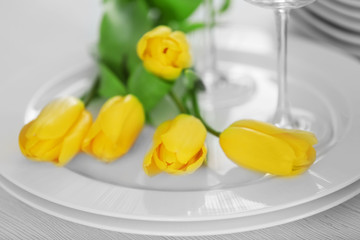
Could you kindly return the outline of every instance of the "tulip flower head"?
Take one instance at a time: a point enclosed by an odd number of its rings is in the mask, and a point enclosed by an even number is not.
[[[92,119],[91,114],[84,109],[84,104],[78,99],[74,97],[64,97],[52,101],[43,108],[38,117],[27,124],[23,127],[19,135],[19,144],[21,152],[28,158],[39,161],[48,161],[53,163],[58,166],[62,166],[66,164],[79,152],[82,141],[91,125]]]
[[[105,162],[111,162],[127,153],[135,142],[143,127],[144,126],[145,118],[144,110],[142,105],[136,97],[132,95],[128,95],[126,96],[116,96],[109,99],[102,107],[97,118],[91,127],[82,144],[82,150]]]
[[[233,161],[240,166],[254,170],[275,175],[286,176],[301,174],[309,168],[316,158],[316,152],[313,146],[318,142],[315,135],[307,131],[288,129],[282,129],[267,123],[251,120],[242,120],[234,123],[225,130],[220,136],[220,144],[225,154]]]
[[[181,114],[172,120],[166,121],[159,126],[155,132],[153,139],[153,145],[152,147],[145,157],[143,167],[146,174],[152,176],[162,172],[179,175],[191,173],[200,167],[204,161],[207,153],[207,150],[205,144],[206,130],[201,121],[194,117],[186,114]]]
[[[191,66],[191,57],[188,43],[184,33],[177,31],[172,32],[171,28],[164,26],[158,26],[142,36],[137,45],[137,53],[139,57],[143,62],[144,66],[147,70],[155,75],[168,80],[175,80],[180,74],[183,69]]]

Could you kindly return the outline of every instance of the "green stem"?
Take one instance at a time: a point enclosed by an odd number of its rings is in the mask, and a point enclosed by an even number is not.
[[[188,113],[183,105],[176,95],[175,95],[173,91],[169,91],[169,95],[173,101],[174,102],[181,113]]]
[[[217,137],[219,137],[221,133],[212,128],[202,117],[200,113],[200,111],[197,100],[196,92],[197,91],[193,90],[191,92],[191,98],[194,111],[195,116],[203,123],[208,132]]]
[[[97,76],[91,88],[91,89],[81,98],[83,101],[86,108],[90,102],[95,98],[97,94],[97,90],[100,82],[100,78],[101,77]]]

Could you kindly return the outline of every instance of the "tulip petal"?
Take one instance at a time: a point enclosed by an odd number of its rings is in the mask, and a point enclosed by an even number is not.
[[[179,162],[185,164],[201,149],[204,143],[206,136],[206,130],[201,121],[194,117],[189,115],[182,114],[179,115],[172,121],[170,129],[164,134],[161,137],[163,143],[168,151],[176,153]]]
[[[145,56],[145,54],[148,44],[148,40],[155,37],[161,38],[170,36],[171,30],[169,27],[165,26],[159,26],[148,32],[142,36],[137,45],[137,50],[136,48],[137,54],[141,60],[144,60]]]
[[[315,135],[311,132],[299,130],[292,130],[289,132],[288,133],[297,138],[301,139],[305,141],[310,145],[314,145],[317,144],[317,139]]]
[[[165,171],[167,167],[166,163],[161,160],[159,154],[160,156],[160,149],[162,146],[162,144],[161,144],[157,146],[154,151],[153,158],[156,165],[160,170]]]
[[[170,152],[166,149],[164,145],[161,145],[160,149],[159,147],[159,158],[163,160],[162,161],[169,165],[172,164],[176,163],[177,161],[176,154],[172,152]]]
[[[30,138],[36,136],[40,139],[53,139],[62,137],[67,132],[77,119],[80,115],[84,108],[84,104],[78,99],[73,97],[68,97],[64,98],[61,98],[54,100],[44,107],[44,108],[28,130],[25,137]]]
[[[274,136],[280,139],[289,144],[292,148],[297,158],[305,155],[309,147],[309,143],[308,143],[302,139],[297,138],[290,134],[284,133],[282,134],[278,134]]]
[[[93,139],[99,134],[101,130],[101,126],[99,121],[95,121],[90,128],[84,139],[82,143],[81,149],[85,152],[87,153],[91,153],[92,143]]]
[[[133,103],[132,99],[130,95],[123,97],[117,96],[113,97],[106,102],[103,107],[104,108],[99,115],[99,119],[97,120],[101,123],[101,128],[106,136],[115,144],[118,140],[124,126],[126,119],[131,112],[133,107]]]
[[[39,140],[36,136],[32,138],[28,139],[26,138],[26,134],[28,130],[31,126],[35,120],[33,120],[24,126],[21,131],[19,135],[19,144],[21,152],[27,157],[38,161],[52,161],[57,158],[58,154],[59,153],[53,150],[58,148],[58,147],[61,143],[61,139]],[[48,154],[49,152],[53,153],[57,153],[57,154]]]
[[[82,150],[106,162],[110,162],[120,157],[128,152],[142,130],[145,120],[145,114],[142,105],[136,97],[128,94],[126,97],[116,96],[108,100],[101,109],[96,120],[92,125],[82,144]]]
[[[116,143],[118,146],[122,146],[126,151],[127,152],[135,142],[143,128],[145,121],[145,115],[143,107],[139,100],[136,97],[132,96],[129,99],[127,95],[127,97],[125,97],[124,104],[128,104],[129,112],[127,116],[125,115],[123,116],[124,118],[123,126],[121,132],[122,133],[119,133],[118,139]],[[129,100],[129,103],[126,102]],[[130,103],[131,100],[131,105]]]
[[[172,120],[168,120],[160,124],[157,128],[153,136],[153,139],[154,145],[159,145],[161,142],[162,141],[161,136],[168,131],[171,126]]]
[[[45,153],[44,154],[42,157],[44,159],[48,159],[48,161],[50,161],[54,163],[56,163],[58,158],[60,154],[61,148],[61,144],[59,144],[53,148]]]
[[[181,68],[187,68],[191,66],[192,65],[192,61],[191,56],[189,52],[181,52],[183,53],[179,54],[177,59],[174,63],[175,66]]]
[[[181,52],[178,57],[176,61],[174,63],[176,67],[185,68],[191,67],[192,61],[189,49],[189,44],[186,38],[185,34],[179,31],[175,31],[169,36],[173,39],[178,43],[181,50],[179,51]]]
[[[236,122],[235,122],[229,127],[242,127],[251,129],[268,134],[272,135],[281,134],[285,133],[293,135],[294,137],[303,139],[311,145],[315,145],[317,142],[317,140],[314,134],[310,132],[296,129],[285,129],[279,128],[271,124],[254,120],[241,120]]]
[[[173,67],[174,66],[164,65],[162,64],[157,60],[153,58],[147,58],[149,59],[145,59],[143,63],[146,70],[166,80],[173,80],[177,78],[180,74],[182,70],[181,68]]]
[[[158,38],[152,38],[154,39],[149,39],[148,42],[149,48],[147,52],[149,56],[148,57],[148,59],[155,59],[165,66],[173,66],[173,62],[177,59],[180,52],[178,48],[176,43],[168,39]],[[147,58],[147,57],[144,57],[144,59]]]
[[[62,143],[62,139],[56,139],[52,140],[44,140],[38,141],[35,145],[28,149],[28,151],[30,154],[30,158],[36,159],[44,161],[54,161],[57,159],[57,155],[55,158],[49,158],[45,157],[47,152],[51,151]]]
[[[175,31],[170,34],[170,38],[171,38],[176,41],[182,51],[189,51],[189,44],[187,40],[186,36],[183,32],[179,31]]]
[[[143,36],[147,38],[158,37],[165,37],[169,36],[171,32],[171,28],[167,27],[168,26],[160,25],[162,26],[158,26],[152,30],[148,32]]]
[[[31,126],[33,124],[34,120],[28,123],[29,124],[24,125],[19,134],[19,138],[18,140],[20,149],[22,153],[26,156],[30,155],[29,154],[27,150],[26,144],[28,143],[28,139],[26,138],[26,134],[28,130]]]
[[[230,127],[223,132],[220,136],[220,144],[226,155],[236,163],[241,166],[247,167],[247,168],[277,175],[288,175],[292,172],[293,162],[295,158],[295,154],[291,147],[285,142],[272,136],[248,128]]]
[[[191,173],[198,169],[203,163],[206,157],[207,153],[207,149],[205,145],[204,145],[200,151],[190,160],[186,166],[185,170],[187,173]]]
[[[301,133],[300,138],[299,135],[284,133],[285,134],[280,134],[276,136],[288,143],[293,149],[297,158],[294,161],[294,168],[302,168],[305,170],[312,164],[316,157],[316,152],[311,143],[313,143],[316,141],[316,137],[314,141],[311,137],[312,134],[306,135]],[[306,136],[303,139],[302,136]],[[307,136],[311,136],[307,138],[306,139]],[[310,156],[308,155],[310,152]],[[303,132],[305,131],[300,131]],[[306,141],[309,140],[311,141]]]
[[[63,166],[67,164],[79,151],[81,147],[82,140],[83,140],[87,132],[90,127],[92,122],[92,118],[91,114],[87,111],[83,111],[80,117],[76,123],[70,130],[67,134],[63,142],[60,154],[57,163],[56,161],[56,165],[61,166]]]
[[[137,49],[136,49],[138,57],[142,60],[144,60],[144,57],[147,46],[148,42],[147,44],[148,39],[144,37],[140,39],[137,45]]]
[[[143,164],[143,168],[146,174],[150,176],[154,176],[162,172],[161,171],[159,168],[158,168],[153,159],[154,152],[156,148],[153,147],[146,155]]]
[[[102,131],[98,133],[94,139],[92,139],[90,147],[90,151],[87,153],[89,153],[95,156],[101,160],[102,159],[104,159],[105,145],[110,144],[112,143],[108,143],[108,140]]]
[[[271,124],[254,120],[241,120],[233,123],[230,127],[239,127],[251,129],[256,131],[271,135],[283,133],[283,132],[287,130],[279,128]]]

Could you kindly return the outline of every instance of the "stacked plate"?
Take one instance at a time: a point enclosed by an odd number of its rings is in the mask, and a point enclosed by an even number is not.
[[[294,27],[303,34],[325,44],[328,43],[337,47],[358,58],[360,58],[360,1],[356,0],[319,0],[312,4],[311,4],[304,8],[293,11],[292,15],[294,18]]]
[[[297,103],[317,107],[319,111],[326,111],[332,115],[334,132],[332,149],[318,159],[307,172],[300,176],[289,178],[283,178],[266,175],[240,168],[227,159],[219,148],[218,140],[209,137],[207,142],[209,151],[208,165],[201,168],[193,174],[184,176],[172,176],[161,174],[151,178],[145,175],[142,169],[143,157],[150,145],[154,129],[150,127],[145,128],[132,150],[123,158],[111,164],[104,164],[85,155],[80,155],[74,159],[65,168],[58,168],[49,163],[30,161],[23,157],[17,147],[17,135],[20,127],[9,117],[3,124],[7,126],[0,137],[0,149],[2,156],[0,160],[0,185],[17,198],[40,210],[64,219],[94,227],[130,233],[157,235],[202,235],[231,233],[257,229],[276,225],[300,219],[328,209],[360,193],[360,165],[358,150],[360,135],[360,109],[357,104],[360,100],[358,92],[360,82],[356,79],[360,74],[359,63],[353,59],[306,41],[291,38],[289,61],[290,88],[295,89],[300,97]],[[19,112],[12,112],[14,118],[30,121],[46,103],[55,96],[64,95],[79,95],[90,87],[96,68],[91,64],[86,64],[60,76],[45,85],[33,96],[24,114]],[[276,84],[267,74],[273,75],[274,54],[263,55],[256,53],[229,51],[218,55],[225,62],[233,63],[237,60],[236,68],[255,74],[262,81],[267,81],[266,89],[270,93]],[[259,89],[253,98],[269,101]],[[223,120],[231,119],[236,113],[232,112],[227,114],[219,114]],[[262,108],[250,108],[257,114],[264,112]]]

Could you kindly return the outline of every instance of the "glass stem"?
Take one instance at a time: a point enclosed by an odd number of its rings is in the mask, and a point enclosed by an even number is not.
[[[217,56],[216,50],[215,39],[213,28],[215,24],[215,12],[213,2],[213,0],[204,0],[205,8],[205,16],[204,20],[205,22],[204,37],[205,37],[204,41],[205,45],[204,62],[205,63],[204,68],[203,76],[204,82],[207,88],[211,89],[212,84],[219,79],[218,75]]]
[[[288,35],[287,31],[289,14],[289,9],[284,8],[280,8],[275,10],[275,14],[277,30],[277,45],[278,43],[277,52],[277,67],[278,89],[278,102],[277,107],[273,121],[277,126],[285,128],[294,128],[293,123],[290,111],[290,107],[289,103],[287,85],[287,39]]]

